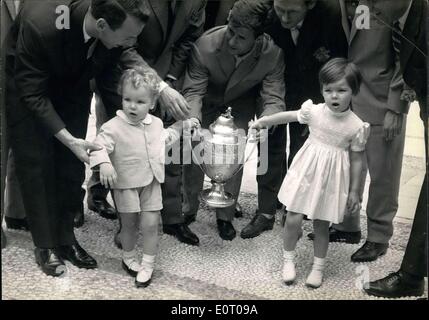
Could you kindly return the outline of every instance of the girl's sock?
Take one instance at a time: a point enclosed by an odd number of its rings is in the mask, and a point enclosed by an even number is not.
[[[136,279],[136,283],[140,286],[145,286],[149,284],[151,279],[152,275],[154,269],[155,255],[151,255],[143,254],[142,261],[140,266],[140,270],[137,275]]]
[[[306,285],[313,288],[317,288],[321,286],[323,279],[323,271],[325,263],[325,258],[322,258],[314,257],[314,261],[313,264],[312,269],[306,281]]]
[[[127,267],[133,271],[134,271],[138,272],[140,269],[140,265],[138,262],[137,254],[135,249],[134,249],[130,251],[122,251],[123,262],[125,263]]]
[[[295,251],[288,251],[284,250],[283,253],[284,261],[282,273],[284,283],[288,285],[289,285],[293,283],[296,277],[295,264]]]

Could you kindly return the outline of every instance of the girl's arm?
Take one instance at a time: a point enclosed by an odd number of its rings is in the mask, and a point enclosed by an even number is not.
[[[350,184],[349,195],[347,203],[347,208],[350,214],[354,214],[359,212],[361,200],[359,194],[361,178],[362,171],[364,158],[364,151],[358,152],[354,151],[350,151]]]
[[[279,112],[268,116],[264,116],[256,120],[255,122],[251,123],[250,128],[253,129],[260,129],[270,127],[275,125],[284,124],[291,122],[293,122],[298,121],[297,114],[298,116],[298,111],[285,111],[283,112]]]

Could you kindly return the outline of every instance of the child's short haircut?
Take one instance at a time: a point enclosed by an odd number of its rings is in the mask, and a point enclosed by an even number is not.
[[[360,85],[362,80],[361,74],[355,64],[349,62],[344,58],[335,58],[328,61],[321,69],[319,73],[319,81],[321,90],[323,90],[323,85],[334,83],[344,78],[352,90],[352,94],[355,95],[359,92]]]
[[[122,95],[123,88],[125,84],[129,84],[137,89],[143,86],[150,91],[153,96],[155,100],[159,97],[159,90],[160,84],[158,75],[152,71],[146,68],[135,66],[135,67],[125,70],[120,79],[118,89],[118,94]]]

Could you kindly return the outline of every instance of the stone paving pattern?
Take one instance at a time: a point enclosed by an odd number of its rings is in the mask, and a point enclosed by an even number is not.
[[[318,289],[307,289],[304,284],[305,278],[311,267],[313,251],[312,243],[305,235],[312,230],[311,222],[304,221],[304,236],[297,245],[297,283],[293,286],[285,286],[281,280],[282,256],[282,229],[280,224],[281,214],[277,213],[274,229],[256,238],[244,240],[238,236],[232,241],[223,241],[217,234],[214,210],[204,206],[199,212],[197,220],[190,227],[200,238],[200,247],[195,247],[183,244],[167,234],[161,234],[159,253],[151,285],[144,289],[134,288],[134,280],[121,269],[121,252],[113,245],[113,236],[117,227],[117,222],[103,219],[91,211],[86,211],[86,224],[75,232],[82,246],[96,258],[100,268],[93,270],[79,269],[67,262],[68,273],[60,278],[45,276],[34,262],[33,246],[30,234],[22,231],[8,231],[8,246],[2,250],[2,299],[43,299],[126,300],[175,299],[192,300],[198,299],[209,300],[261,300],[272,299],[276,300],[317,299],[378,299],[367,295],[355,285],[362,276],[369,275],[371,280],[385,276],[390,271],[396,271],[400,265],[411,227],[410,223],[395,222],[395,233],[387,254],[374,262],[365,264],[355,264],[350,262],[350,255],[362,245],[330,244],[324,284]],[[249,222],[256,209],[255,195],[242,193],[239,198],[245,212],[243,218],[235,219],[233,223],[238,232]]]

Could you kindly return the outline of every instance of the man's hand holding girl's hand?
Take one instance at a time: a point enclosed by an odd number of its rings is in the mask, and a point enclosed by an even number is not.
[[[99,167],[100,167],[100,181],[102,185],[106,188],[113,188],[113,187],[117,180],[117,174],[114,168],[111,163],[101,163]]]

